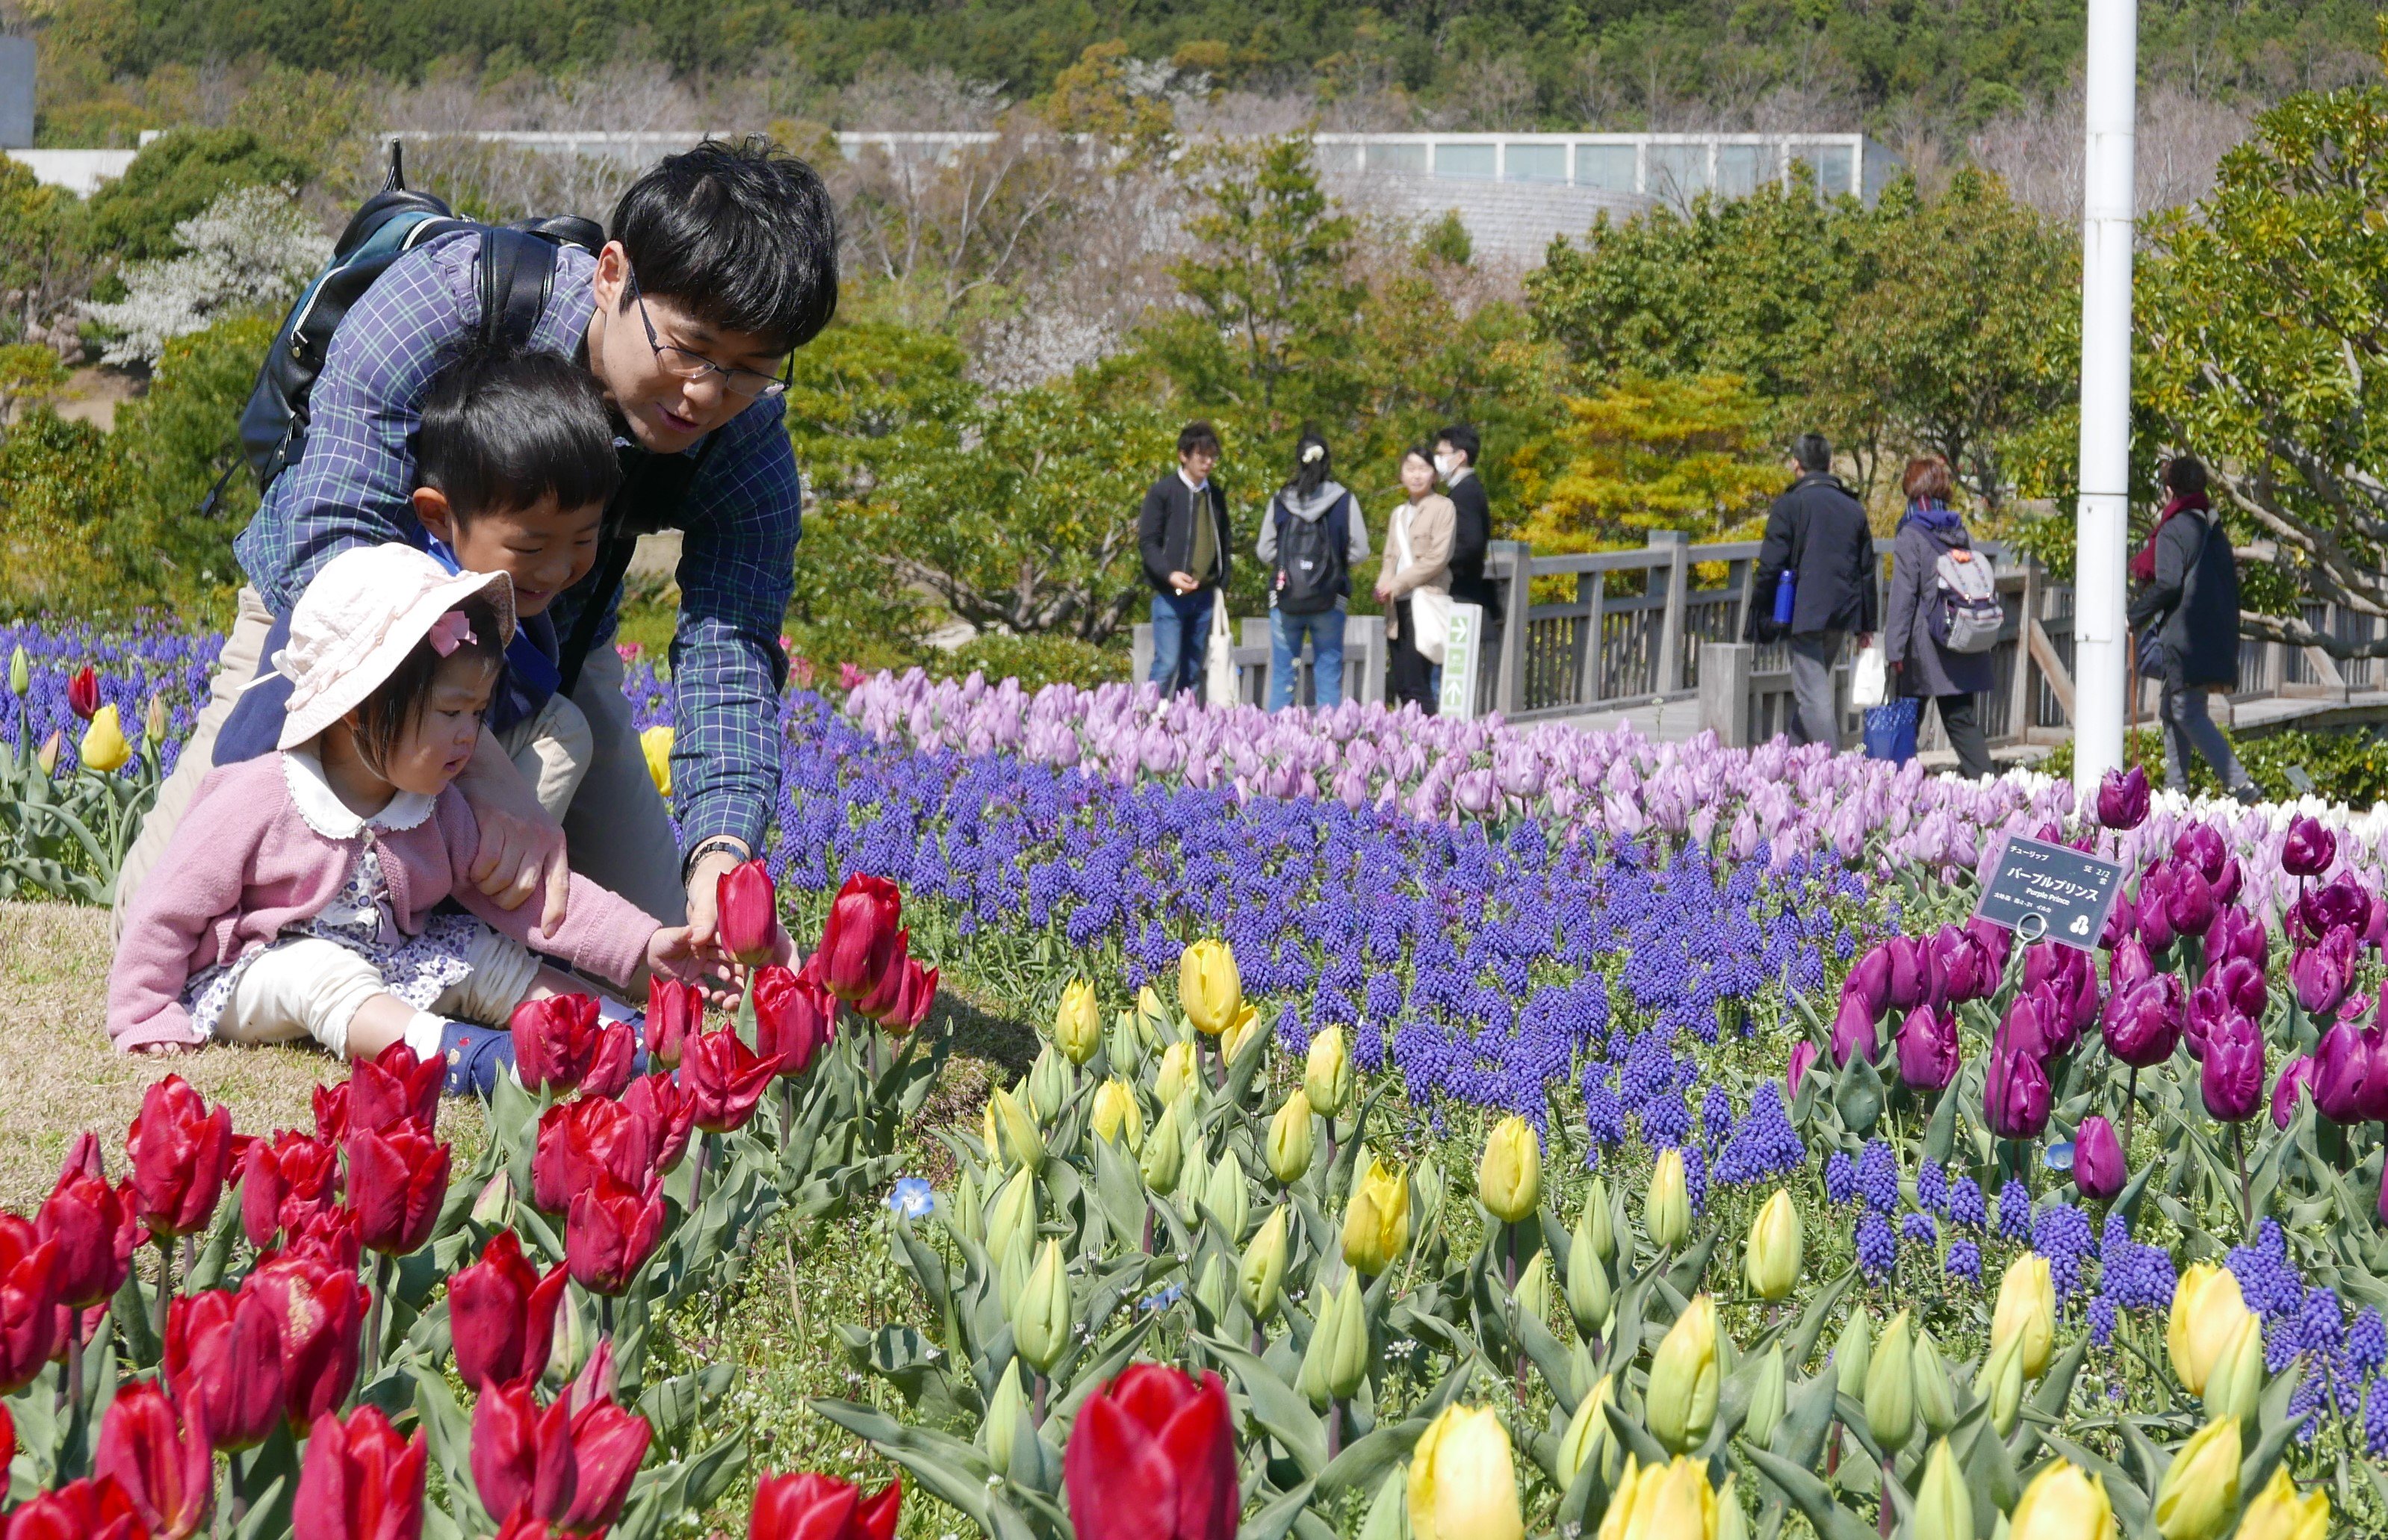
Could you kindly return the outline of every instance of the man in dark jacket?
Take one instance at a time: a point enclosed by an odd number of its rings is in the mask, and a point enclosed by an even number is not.
[[[1478,646],[1480,710],[1496,673],[1501,648],[1502,605],[1500,589],[1484,573],[1492,530],[1488,494],[1476,468],[1480,450],[1480,435],[1466,424],[1454,424],[1440,430],[1434,446],[1434,464],[1454,510],[1449,572],[1449,594],[1454,603],[1480,605],[1482,611],[1482,629]]]
[[[1858,501],[1831,472],[1831,447],[1821,434],[1810,432],[1797,439],[1793,452],[1794,485],[1771,506],[1754,579],[1747,632],[1751,641],[1788,640],[1796,708],[1792,736],[1796,742],[1841,745],[1833,677],[1846,638],[1854,631],[1861,649],[1870,643],[1877,623],[1877,564],[1866,514]],[[1794,576],[1794,604],[1787,626],[1774,622],[1778,585],[1787,569]]]
[[[2192,750],[2203,754],[2225,786],[2243,804],[2260,800],[2260,794],[2207,711],[2208,692],[2237,689],[2239,652],[2239,582],[2230,538],[2209,503],[2205,467],[2193,457],[2181,456],[2166,464],[2162,477],[2169,496],[2147,545],[2131,562],[2132,576],[2143,585],[2128,607],[2128,620],[2145,664],[2162,680],[2161,701],[2167,787],[2186,792],[2189,757]],[[2163,656],[2150,657],[2146,635],[2153,629]]]
[[[1146,576],[1154,592],[1150,611],[1154,644],[1150,678],[1165,694],[1198,685],[1203,676],[1213,603],[1226,580],[1231,542],[1224,492],[1210,479],[1221,452],[1218,438],[1209,422],[1188,423],[1178,437],[1179,468],[1162,476],[1145,494],[1139,518],[1139,545]]]

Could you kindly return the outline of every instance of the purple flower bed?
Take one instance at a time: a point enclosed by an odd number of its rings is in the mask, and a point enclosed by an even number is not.
[[[101,630],[86,625],[61,626],[22,623],[0,626],[0,664],[6,664],[21,649],[29,665],[31,687],[26,696],[0,692],[0,740],[13,755],[21,742],[40,745],[55,732],[61,736],[57,774],[70,774],[78,766],[78,746],[86,724],[68,708],[67,682],[83,667],[94,667],[102,703],[117,706],[126,738],[140,748],[151,699],[162,696],[167,707],[167,729],[159,753],[169,773],[204,701],[222,638],[215,635],[197,636],[159,622],[122,630]],[[137,767],[129,764],[121,773],[135,775]]]

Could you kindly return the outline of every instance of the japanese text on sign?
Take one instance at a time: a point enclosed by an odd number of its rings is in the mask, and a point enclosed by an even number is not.
[[[2016,932],[2023,940],[2049,939],[2087,951],[2095,946],[2121,887],[2124,872],[2120,863],[2061,845],[2019,836],[2009,838],[1990,884],[1986,886],[1975,912],[1981,917]]]

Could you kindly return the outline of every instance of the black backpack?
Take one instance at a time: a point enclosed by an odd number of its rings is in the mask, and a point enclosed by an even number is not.
[[[238,437],[261,491],[300,453],[309,420],[309,397],[337,330],[350,308],[392,262],[420,245],[454,231],[479,230],[485,237],[476,263],[483,342],[526,345],[552,288],[557,246],[569,244],[595,253],[603,245],[603,229],[594,222],[572,216],[550,216],[492,226],[460,218],[438,197],[405,187],[401,145],[392,140],[386,185],[360,207],[341,234],[327,265],[305,286],[284,319],[240,419]],[[230,469],[210,492],[201,512],[212,515]]]
[[[1294,516],[1280,495],[1272,507],[1277,533],[1274,606],[1289,615],[1318,614],[1333,609],[1338,599],[1349,595],[1348,551],[1351,496],[1347,491],[1322,517],[1311,521]]]

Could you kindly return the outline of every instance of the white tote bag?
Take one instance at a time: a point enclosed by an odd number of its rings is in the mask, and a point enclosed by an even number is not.
[[[1407,593],[1414,634],[1410,640],[1414,648],[1429,662],[1440,665],[1445,660],[1452,601],[1447,592],[1417,587]],[[1416,564],[1409,537],[1410,509],[1404,507],[1395,517],[1394,532],[1404,570]]]
[[[1853,666],[1850,689],[1850,704],[1853,708],[1865,709],[1884,706],[1887,699],[1887,668],[1884,650],[1878,642],[1861,650]]]
[[[1232,655],[1232,627],[1226,614],[1225,591],[1214,591],[1206,652],[1205,702],[1212,706],[1234,706],[1238,702],[1238,672]]]

